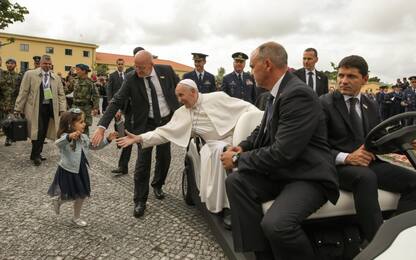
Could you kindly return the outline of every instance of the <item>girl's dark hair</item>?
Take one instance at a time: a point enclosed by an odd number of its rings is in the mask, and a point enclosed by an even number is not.
[[[71,133],[75,131],[73,128],[74,124],[78,121],[82,119],[83,115],[83,113],[78,109],[75,113],[73,109],[69,109],[71,110],[65,112],[61,115],[59,124],[59,128],[57,132],[57,138],[60,138],[63,133]]]

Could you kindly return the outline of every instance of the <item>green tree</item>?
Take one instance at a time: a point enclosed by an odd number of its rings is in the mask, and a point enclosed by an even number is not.
[[[330,62],[331,68],[332,66],[332,71],[324,71],[323,73],[327,76],[329,80],[336,80],[337,76],[337,68],[334,62]]]
[[[99,64],[97,65],[96,63],[95,68],[96,73],[97,71],[97,76],[106,76],[108,71],[108,65],[104,64]]]
[[[220,67],[219,69],[218,67],[216,78],[215,76],[217,84],[221,84],[224,76],[226,72],[225,69],[226,68]]]
[[[26,7],[22,6],[17,3],[12,4],[9,0],[0,0],[0,30],[2,30],[8,26],[10,24],[12,24],[17,21],[22,22],[24,21],[24,15],[28,14],[29,12]]]
[[[370,82],[380,82],[381,81],[380,78],[379,78],[376,76],[372,77],[371,77],[367,80]]]

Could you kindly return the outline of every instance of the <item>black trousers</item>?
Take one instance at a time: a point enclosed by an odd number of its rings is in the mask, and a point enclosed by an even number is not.
[[[32,148],[30,158],[31,160],[38,159],[39,159],[43,149],[43,145],[45,140],[48,128],[48,126],[50,118],[53,118],[53,108],[52,104],[44,104],[40,103],[39,105],[38,126],[38,136],[37,140],[32,140]]]
[[[153,147],[143,149],[139,146],[134,176],[134,201],[136,205],[139,201],[146,202],[148,197],[149,191],[149,184],[151,164],[152,154]],[[154,177],[151,186],[157,188],[161,188],[165,184],[165,180],[167,176],[170,165],[171,157],[170,142],[164,144],[156,146],[156,160]],[[150,119],[147,124],[146,131],[151,131],[155,129],[158,125]],[[162,119],[162,123],[160,125],[166,124],[170,120],[170,116]]]
[[[264,175],[234,172],[227,177],[226,182],[226,190],[230,203],[233,228],[233,236],[235,251],[255,251],[257,256],[262,255],[270,255],[270,259],[280,259],[284,260],[297,259],[315,259],[314,250],[307,236],[301,228],[301,223],[310,215],[322,206],[327,200],[322,187],[316,183],[304,181],[296,181],[285,183],[274,181]],[[261,203],[268,201],[274,199],[275,201],[268,211],[263,215]],[[266,253],[271,250],[270,254]]]
[[[376,160],[367,167],[355,166],[337,166],[340,183],[340,188],[349,191],[353,192],[355,206],[359,223],[362,231],[367,240],[371,241],[379,228],[383,221],[378,199],[378,188],[384,190],[401,194],[396,215],[416,208],[416,173],[408,169],[385,162],[380,160]]]

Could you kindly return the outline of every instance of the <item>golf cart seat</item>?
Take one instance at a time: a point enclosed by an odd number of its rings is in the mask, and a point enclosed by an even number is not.
[[[318,219],[322,218],[343,216],[356,214],[352,192],[340,191],[340,196],[336,206],[328,202],[325,204],[317,211],[307,219]],[[233,137],[233,145],[237,145],[247,137],[255,128],[260,122],[264,112],[255,111],[257,112],[248,112],[241,116],[236,125]],[[396,209],[400,196],[401,195],[381,190],[378,191],[378,198],[382,211],[390,211]],[[274,201],[269,201],[262,204],[264,214],[269,209],[273,202]]]

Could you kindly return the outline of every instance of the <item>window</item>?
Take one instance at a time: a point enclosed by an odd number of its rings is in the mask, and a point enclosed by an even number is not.
[[[29,50],[29,44],[20,44],[20,51],[28,52]]]
[[[88,51],[83,51],[83,57],[89,57],[90,56],[90,52]]]
[[[54,52],[54,48],[52,47],[46,47],[45,52],[48,54],[53,54]]]
[[[65,65],[64,69],[66,70],[64,71],[70,71],[72,66]]]
[[[65,55],[73,56],[72,55],[72,49],[65,49]]]
[[[29,69],[29,62],[23,61],[21,61],[20,64],[20,72],[24,73],[26,71]]]

